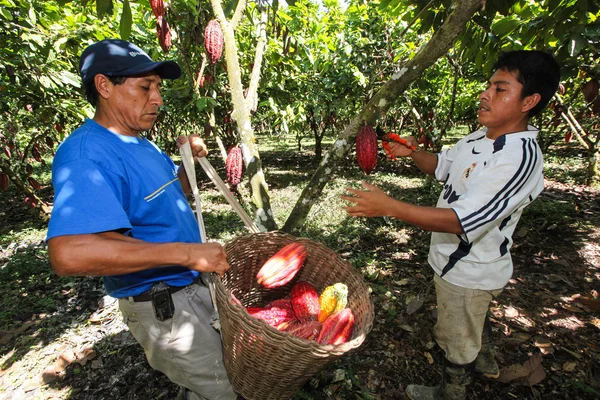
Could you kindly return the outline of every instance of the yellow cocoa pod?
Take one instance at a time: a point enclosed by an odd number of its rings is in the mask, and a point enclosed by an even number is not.
[[[318,317],[318,322],[324,322],[328,316],[337,311],[344,309],[347,305],[348,287],[344,284],[339,282],[325,288],[319,297],[320,311]]]

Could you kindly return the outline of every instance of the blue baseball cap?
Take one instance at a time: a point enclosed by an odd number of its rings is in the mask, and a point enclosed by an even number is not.
[[[112,77],[126,77],[137,76],[154,70],[162,79],[178,79],[181,75],[181,69],[177,63],[173,61],[165,61],[155,62],[141,49],[137,46],[127,41],[116,39],[106,39],[88,46],[81,55],[79,66],[80,74],[84,85],[94,79],[95,75],[100,74]]]

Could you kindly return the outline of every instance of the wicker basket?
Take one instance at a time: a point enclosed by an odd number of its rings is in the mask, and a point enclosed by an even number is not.
[[[325,246],[305,238],[296,237],[280,232],[269,232],[241,236],[224,245],[231,268],[223,277],[211,273],[216,293],[216,301],[220,317],[225,365],[234,390],[248,400],[281,400],[290,398],[318,371],[350,350],[360,346],[371,329],[373,321],[373,306],[370,300],[368,289],[361,275],[346,261]],[[299,280],[310,282],[319,293],[326,287],[337,282],[344,282],[349,288],[348,306],[352,309],[355,319],[355,326],[352,338],[349,342],[339,345],[322,345],[276,330],[263,321],[252,317],[232,299],[232,293],[245,306],[261,306],[272,300],[289,296],[290,288]],[[291,282],[281,288],[266,289],[256,283],[256,274],[265,261],[280,249],[295,240],[306,246],[308,253],[305,264]]]

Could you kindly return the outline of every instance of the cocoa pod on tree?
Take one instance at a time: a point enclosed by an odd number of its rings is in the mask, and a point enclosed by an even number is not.
[[[11,152],[9,146],[7,146],[9,145],[5,146],[4,151],[5,155],[9,158],[11,158]]]
[[[241,149],[239,146],[234,146],[229,152],[227,156],[226,163],[226,169],[227,181],[231,186],[234,191],[240,183],[242,178],[244,167],[243,157]]]
[[[150,5],[154,14],[156,18],[164,16],[164,4],[163,0],[150,0]]]
[[[28,176],[28,181],[31,186],[32,186],[34,190],[40,190],[41,188],[41,186],[38,181],[34,178],[30,176],[29,178]]]
[[[218,20],[214,19],[207,24],[205,29],[204,36],[204,40],[205,48],[209,56],[212,63],[216,63],[220,58],[222,54],[224,41],[223,33],[220,26]]]
[[[376,133],[372,127],[368,125],[364,125],[360,127],[359,132],[356,138],[356,154],[358,163],[361,169],[368,175],[375,168],[377,161],[378,145]]]
[[[582,89],[583,94],[585,99],[588,103],[594,101],[598,95],[598,92],[600,88],[600,85],[597,79],[590,79],[589,81],[585,83]]]
[[[32,148],[31,153],[33,157],[36,161],[41,162],[42,160],[41,153],[40,155],[39,147],[36,145]]]
[[[162,15],[157,18],[157,25],[156,23],[157,30],[157,34],[161,48],[166,53],[168,52],[171,46],[172,42],[170,28],[167,21]]]
[[[5,173],[0,172],[0,189],[5,190],[7,190],[9,186],[10,181],[8,175],[4,174]]]
[[[31,164],[27,164],[25,169],[27,174],[29,175],[33,174],[34,171],[32,166]]]

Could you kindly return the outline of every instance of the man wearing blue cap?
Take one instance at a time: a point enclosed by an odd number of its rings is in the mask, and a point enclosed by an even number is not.
[[[202,273],[215,272],[222,274],[229,269],[224,250],[219,243],[201,243],[197,222],[186,198],[190,186],[183,167],[179,167],[153,143],[141,135],[153,126],[163,102],[160,93],[161,79],[176,79],[182,74],[179,65],[172,61],[155,62],[140,48],[126,41],[110,39],[91,44],[81,55],[79,67],[87,100],[95,107],[94,119],[88,119],[59,146],[53,163],[52,174],[55,198],[47,236],[50,262],[55,272],[62,276],[102,276],[107,294],[119,299],[119,307],[132,334],[144,349],[150,365],[168,376],[170,380],[182,387],[181,399],[236,399],[224,368],[220,336],[209,324],[213,311],[209,291],[200,278]],[[177,138],[179,145],[189,139],[193,156],[205,156],[207,151],[203,141],[195,135]]]

